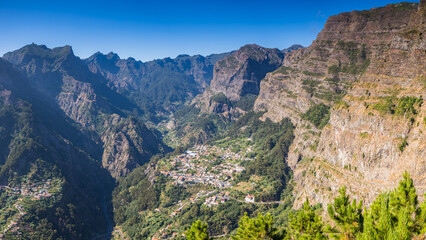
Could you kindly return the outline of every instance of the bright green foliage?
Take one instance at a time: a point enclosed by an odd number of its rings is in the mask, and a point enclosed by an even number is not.
[[[391,235],[392,225],[392,219],[389,208],[389,194],[384,193],[378,196],[371,206],[369,211],[365,210],[364,219],[363,232],[358,239],[366,240],[370,240],[389,239]]]
[[[318,240],[323,239],[327,239],[323,232],[323,227],[324,225],[321,219],[321,217],[316,214],[313,209],[309,204],[309,200],[306,200],[301,209],[295,215],[291,214],[290,219],[288,231],[288,236],[287,234],[286,239],[297,240],[295,239],[308,240],[314,239]]]
[[[373,105],[373,109],[380,111],[380,112],[388,114],[403,115],[407,114],[408,115],[416,115],[418,112],[417,108],[420,108],[423,102],[421,95],[420,98],[419,98],[407,96],[399,98],[393,97],[395,96],[389,96],[391,97],[386,97],[383,102],[377,103]]]
[[[407,172],[405,172],[402,179],[399,184],[398,188],[389,194],[381,194],[371,206],[371,209],[365,213],[364,231],[361,235],[360,239],[411,239],[413,235],[419,233],[424,227],[424,221],[426,214],[426,207],[424,202],[419,209],[418,204],[417,195],[412,180]]]
[[[406,171],[403,175],[403,179],[399,182],[399,186],[391,193],[389,202],[390,210],[393,220],[396,224],[395,229],[396,233],[400,239],[410,239],[413,233],[417,232],[416,219],[420,212],[418,205],[416,190],[413,184],[413,180],[411,179],[409,174]]]
[[[311,122],[317,127],[319,128],[323,128],[328,122],[330,117],[330,107],[329,107],[322,103],[319,104],[315,105],[314,105],[308,109],[308,111],[302,115],[302,118]]]
[[[417,105],[421,106],[421,105],[423,101],[422,97],[418,98],[414,97],[406,96],[405,97],[401,97],[399,100],[399,102],[395,110],[395,114],[398,115],[402,115],[406,113],[413,114],[417,114],[415,107]]]
[[[418,221],[419,232],[422,234],[426,234],[426,201],[424,201],[420,206],[420,212],[419,216]],[[426,198],[426,193],[424,196],[425,200]]]
[[[401,143],[398,144],[398,148],[402,153],[407,146],[408,146],[408,143],[405,137],[401,142]]]
[[[316,215],[314,209],[310,206],[307,200],[301,209],[295,214],[290,214],[288,226],[286,229],[286,235],[284,239],[291,240],[301,239],[305,240],[312,239],[327,239],[331,238],[348,240],[348,239],[371,240],[407,240],[412,238],[417,235],[426,233],[426,201],[418,206],[417,193],[409,174],[405,172],[397,188],[393,191],[380,194],[371,205],[369,210],[366,208],[362,214],[362,203],[355,200],[351,203],[344,187],[339,190],[340,195],[334,199],[333,203],[328,206],[328,212],[330,217],[336,224],[338,228],[325,227],[320,216]],[[236,235],[231,237],[235,240],[283,239],[277,232],[271,214],[263,215],[259,214],[257,218],[248,218],[247,213],[241,219]]]
[[[348,194],[346,196],[346,188],[344,185],[339,191],[341,195],[334,199],[333,203],[328,205],[328,212],[331,218],[336,224],[339,227],[340,231],[337,237],[341,239],[355,239],[356,234],[362,231],[362,224],[363,220],[362,211],[362,200],[357,204],[355,198],[351,205]]]
[[[207,230],[208,225],[206,224],[208,223],[203,224],[200,220],[197,220],[197,221],[193,223],[191,227],[187,229],[187,230],[185,233],[187,240],[209,240],[209,234]]]
[[[269,213],[265,215],[260,214],[260,212],[256,218],[249,218],[245,212],[244,218],[243,216],[239,223],[239,227],[238,227],[236,235],[231,237],[234,240],[254,240],[263,239],[268,240],[281,239],[281,236],[277,233],[277,229],[273,225],[273,217]]]

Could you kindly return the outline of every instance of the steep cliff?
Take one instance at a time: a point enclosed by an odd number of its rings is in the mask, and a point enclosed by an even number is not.
[[[114,177],[122,176],[134,168],[148,161],[151,156],[167,149],[156,134],[137,119],[129,120],[129,116],[141,110],[127,98],[111,89],[107,85],[109,81],[102,76],[91,72],[85,63],[73,54],[71,47],[67,46],[59,48],[49,49],[47,47],[31,44],[16,51],[5,54],[4,58],[12,63],[24,72],[28,77],[32,86],[49,96],[51,102],[57,104],[64,112],[68,116],[87,130],[91,132],[95,141],[103,147],[104,151],[102,159],[105,168],[109,169]],[[133,137],[129,138],[129,144],[119,147],[109,144],[122,144],[120,134]],[[117,127],[127,123],[136,123],[141,127],[137,128],[127,127],[123,128]],[[109,150],[115,148],[114,154]],[[140,141],[145,142],[141,146]],[[138,146],[136,149],[131,146]]]
[[[409,171],[413,177],[417,188],[424,192],[424,160],[426,159],[425,130],[425,106],[422,102],[426,95],[424,78],[426,74],[425,10],[423,1],[419,3],[400,3],[364,11],[355,11],[330,17],[315,41],[307,48],[290,53],[284,60],[284,65],[268,75],[261,83],[259,96],[255,103],[255,111],[267,111],[265,116],[277,121],[288,116],[297,124],[296,135],[288,160],[294,171],[296,207],[307,197],[316,202],[328,203],[339,186],[346,185],[353,194],[368,204],[377,196],[378,192],[394,186],[404,170]]]
[[[1,224],[3,237],[12,239],[17,236],[10,235],[12,230],[5,225],[16,225],[22,234],[19,238],[27,239],[40,238],[89,239],[97,233],[105,231],[107,224],[106,219],[102,211],[101,198],[111,193],[113,181],[108,172],[101,168],[100,162],[95,159],[100,157],[100,149],[90,138],[87,133],[83,131],[43,94],[32,87],[29,80],[9,63],[0,58],[0,183],[2,188],[0,209],[3,215]],[[23,190],[30,184],[34,187],[42,185],[47,186],[45,182],[49,182],[49,195],[33,198]],[[6,187],[20,190],[12,192],[5,191]],[[22,192],[22,198],[15,197]]]
[[[267,49],[254,44],[250,44],[244,46],[237,51],[216,63],[213,72],[213,78],[209,87],[205,90],[203,94],[199,96],[193,101],[202,112],[213,113],[218,113],[229,112],[233,107],[230,103],[237,102],[243,98],[252,96],[253,100],[259,93],[261,80],[265,77],[266,73],[270,72],[276,69],[281,65],[285,54],[277,49]]]

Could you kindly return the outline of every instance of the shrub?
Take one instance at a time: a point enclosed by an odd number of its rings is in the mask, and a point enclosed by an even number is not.
[[[317,127],[321,128],[323,127],[328,123],[330,111],[328,110],[331,108],[322,103],[314,105],[307,111],[307,112],[302,115],[302,118],[309,121],[315,125]]]
[[[211,97],[211,101],[221,104],[229,104],[229,100],[228,99],[225,95],[225,94],[221,92]]]
[[[407,145],[408,147],[408,141],[407,143],[406,138],[404,138],[401,143],[398,144],[398,148],[402,153],[406,147]]]

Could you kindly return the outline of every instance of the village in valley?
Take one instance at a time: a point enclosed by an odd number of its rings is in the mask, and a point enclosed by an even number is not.
[[[252,146],[239,151],[235,151],[231,147],[225,148],[212,145],[196,145],[178,156],[174,156],[170,159],[164,159],[158,164],[160,173],[170,179],[172,185],[182,185],[188,187],[197,185],[205,186],[205,189],[199,191],[191,197],[185,200],[178,202],[168,215],[170,217],[176,217],[185,208],[192,204],[199,202],[204,206],[209,208],[214,207],[232,200],[247,203],[255,203],[254,195],[248,194],[238,199],[233,196],[232,191],[235,184],[235,179],[245,168],[241,166],[244,161],[252,161],[253,159],[246,157],[246,153],[253,151]],[[171,239],[177,236],[172,223],[159,230],[152,239]],[[166,211],[166,209],[157,208],[154,212],[160,213]]]
[[[175,156],[170,163],[169,167],[171,166],[170,170],[161,170],[162,174],[173,179],[175,184],[192,184],[197,183],[206,184],[210,184],[218,188],[224,188],[232,186],[233,174],[242,172],[245,169],[238,164],[242,161],[252,160],[233,152],[229,149],[220,148],[216,146],[200,145],[196,145],[193,149],[186,151],[186,153]]]
[[[37,182],[32,182],[25,178],[22,184],[13,187],[7,186],[0,186],[0,194],[3,199],[7,198],[2,212],[5,213],[0,216],[0,239],[5,238],[7,234],[16,235],[20,235],[20,229],[18,225],[20,218],[27,215],[26,207],[34,202],[51,197],[60,191],[61,180],[57,179],[54,180],[50,179],[44,180]]]

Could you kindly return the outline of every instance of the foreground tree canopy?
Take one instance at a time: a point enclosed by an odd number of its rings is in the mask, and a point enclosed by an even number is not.
[[[279,232],[273,218],[270,214],[263,215],[259,213],[257,217],[251,218],[246,214],[241,219],[238,227],[231,236],[233,240],[277,239],[294,240],[304,240],[313,239],[318,240],[329,239],[350,240],[354,239],[367,240],[407,240],[419,235],[426,234],[426,202],[418,204],[418,197],[412,180],[406,171],[397,188],[392,191],[380,194],[372,204],[369,209],[363,208],[362,201],[358,202],[354,198],[351,202],[350,196],[346,192],[346,187],[344,186],[339,189],[339,194],[327,208],[328,215],[335,227],[325,224],[306,199],[301,209],[290,214],[288,225],[283,231]],[[208,230],[207,225],[197,220],[185,234],[188,240],[209,239]]]

